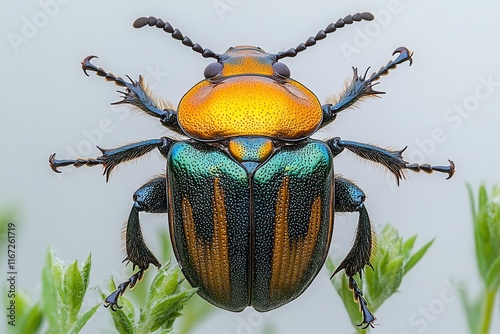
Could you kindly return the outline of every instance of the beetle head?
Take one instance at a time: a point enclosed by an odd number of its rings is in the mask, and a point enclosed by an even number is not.
[[[241,46],[231,47],[223,54],[219,55],[217,62],[209,64],[205,70],[204,74],[206,79],[210,79],[223,78],[231,76],[244,75],[260,75],[278,78],[290,78],[290,71],[286,65],[282,63],[278,63],[276,55],[267,53],[259,47],[244,45]]]

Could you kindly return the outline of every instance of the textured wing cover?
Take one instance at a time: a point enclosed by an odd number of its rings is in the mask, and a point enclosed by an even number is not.
[[[321,142],[311,141],[284,147],[266,162],[250,177],[242,166],[220,150],[209,145],[189,141],[175,144],[171,151],[167,166],[170,230],[176,256],[188,281],[194,286],[199,287],[199,295],[219,307],[233,311],[240,311],[249,305],[260,311],[267,311],[283,305],[297,297],[307,288],[324,263],[330,243],[333,226],[333,168],[330,150]]]

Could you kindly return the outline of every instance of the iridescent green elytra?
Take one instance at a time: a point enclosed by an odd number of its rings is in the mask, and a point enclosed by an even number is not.
[[[176,143],[171,149],[167,165],[167,186],[171,208],[169,212],[170,230],[177,257],[189,282],[200,289],[200,295],[217,306],[234,311],[242,311],[248,304],[260,311],[268,311],[289,302],[301,294],[313,280],[325,261],[331,238],[333,226],[333,168],[332,155],[327,145],[319,141],[307,140],[295,145],[285,147],[275,153],[251,174],[239,163],[218,149],[202,143],[190,142]]]

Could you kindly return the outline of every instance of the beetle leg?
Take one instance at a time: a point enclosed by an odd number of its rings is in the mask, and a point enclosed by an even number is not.
[[[350,277],[362,272],[363,268],[367,265],[371,266],[370,259],[372,248],[372,231],[369,216],[364,204],[365,196],[362,190],[349,180],[339,177],[335,177],[335,212],[359,212],[359,218],[355,241],[349,253],[336,270],[332,276],[343,269],[345,269],[347,275]]]
[[[335,120],[336,114],[345,109],[346,109],[362,99],[367,97],[381,94],[385,94],[385,92],[375,91],[373,87],[381,76],[387,75],[389,71],[395,68],[400,64],[408,60],[412,65],[412,54],[406,47],[400,47],[393,52],[393,55],[397,53],[399,54],[397,58],[388,62],[386,65],[381,67],[378,71],[373,73],[369,78],[366,77],[369,69],[369,67],[362,76],[358,75],[358,69],[353,67],[354,76],[350,83],[346,87],[342,93],[338,97],[328,99],[327,104],[323,105],[323,120],[321,126],[322,127]]]
[[[98,57],[92,55],[85,58],[82,62],[82,68],[87,77],[88,75],[87,71],[92,71],[109,81],[114,81],[117,86],[126,87],[126,92],[119,91],[119,93],[123,94],[121,101],[112,103],[113,105],[122,104],[130,104],[142,110],[153,117],[159,118],[162,125],[179,134],[183,134],[177,122],[177,113],[170,104],[160,99],[154,97],[147,85],[143,77],[139,75],[139,81],[135,81],[128,77],[129,82],[120,77],[116,77],[113,73],[107,72],[103,69],[92,64],[91,60]]]
[[[332,151],[333,155],[337,155],[346,149],[365,159],[381,164],[395,175],[397,183],[405,178],[405,171],[408,170],[415,172],[423,171],[429,174],[434,171],[448,174],[447,179],[451,178],[455,171],[455,164],[449,159],[449,166],[432,166],[428,164],[420,164],[412,163],[410,164],[403,159],[402,153],[405,151],[406,147],[401,150],[390,150],[367,144],[357,142],[341,140],[338,136],[327,141],[327,143]]]
[[[175,141],[166,137],[134,143],[111,149],[104,149],[96,147],[101,151],[102,155],[96,158],[82,158],[63,160],[55,159],[55,153],[49,157],[49,163],[53,171],[60,174],[58,168],[72,165],[75,167],[88,166],[103,165],[104,169],[103,175],[106,175],[106,182],[108,181],[111,171],[119,164],[142,156],[157,148],[165,158],[170,148]]]
[[[118,298],[125,292],[128,287],[133,288],[137,282],[141,279],[144,273],[148,268],[151,263],[159,268],[161,265],[145,243],[142,233],[139,220],[139,212],[143,211],[151,213],[167,213],[166,188],[166,178],[160,177],[147,182],[133,194],[134,203],[125,230],[125,247],[127,256],[124,261],[131,262],[134,268],[137,266],[140,270],[134,274],[126,281],[120,284],[115,291],[108,296],[105,300],[104,306],[112,309],[121,308],[118,304]]]
[[[373,323],[376,319],[367,307],[367,303],[362,292],[358,287],[354,277],[358,273],[361,275],[364,268],[367,265],[371,267],[370,260],[372,249],[372,230],[368,213],[364,205],[365,195],[362,190],[350,181],[340,177],[335,177],[335,212],[350,212],[359,211],[359,218],[356,236],[352,247],[348,254],[335,271],[332,276],[344,269],[349,279],[349,287],[353,292],[354,298],[360,306],[363,318],[362,322],[359,326],[364,325],[364,328],[371,326],[373,327]]]

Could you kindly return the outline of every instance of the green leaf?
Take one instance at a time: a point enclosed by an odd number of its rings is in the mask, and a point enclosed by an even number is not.
[[[86,292],[88,288],[89,279],[91,267],[91,254],[89,254],[89,255],[85,261],[80,265],[80,270],[83,282],[83,291]]]
[[[145,306],[140,315],[136,330],[141,333],[149,333],[160,329],[165,330],[169,330],[172,326],[176,318],[180,316],[180,313],[188,299],[196,292],[196,289],[188,289],[183,286],[181,279],[182,275],[179,267],[170,265],[169,262],[160,268],[151,285],[146,300]]]
[[[426,253],[433,243],[435,239],[433,239],[427,243],[414,254],[413,254],[405,265],[404,268],[404,274],[405,274],[411,270],[422,258]]]
[[[488,202],[488,198],[487,191],[484,185],[481,185],[479,189],[478,201],[478,205],[479,209],[483,208],[487,203]]]
[[[180,311],[183,309],[185,303],[192,295],[197,290],[191,289],[170,296],[159,301],[147,313],[146,321],[139,326],[139,332],[149,333],[157,330],[160,328],[167,329],[171,328],[175,319],[181,315]]]
[[[135,333],[134,328],[132,321],[128,318],[123,310],[119,309],[115,311],[114,311],[110,309],[110,313],[112,317],[113,322],[116,329],[120,334],[133,334]]]
[[[479,189],[479,207],[475,216],[474,227],[474,233],[476,252],[476,257],[479,270],[482,278],[486,285],[494,278],[489,278],[492,267],[494,263],[500,255],[500,184],[494,187],[489,197],[483,184]]]
[[[83,327],[94,314],[101,305],[100,303],[99,303],[89,310],[78,319],[73,325],[69,331],[69,334],[76,334],[80,332],[80,331]]]
[[[412,249],[413,249],[417,236],[415,235],[411,237],[403,243],[402,252],[404,258],[408,258]]]
[[[63,282],[62,293],[61,298],[64,304],[68,306],[69,316],[69,323],[73,323],[76,319],[76,317],[81,307],[82,302],[85,294],[85,288],[83,279],[78,267],[77,261],[74,261],[67,267],[64,273]]]
[[[396,229],[389,225],[385,225],[379,235],[379,239],[372,255],[371,262],[373,269],[369,268],[365,268],[363,280],[357,279],[358,285],[363,292],[369,308],[373,313],[392,295],[398,291],[404,276],[411,269],[422,259],[433,242],[433,239],[427,243],[414,254],[412,252],[417,236],[412,236],[407,241],[400,237]],[[342,299],[353,324],[360,323],[361,314],[359,310],[359,306],[353,299],[352,293],[348,288],[348,278],[344,275],[333,278],[333,283],[338,293]],[[333,262],[329,259],[326,266],[333,270]]]
[[[58,295],[56,286],[56,282],[61,280],[57,278],[62,272],[61,268],[58,268],[58,264],[54,263],[53,249],[49,248],[47,253],[45,265],[42,272],[42,299],[43,311],[49,322],[49,329],[55,332],[61,332],[62,330],[59,323],[60,320]]]
[[[21,290],[16,294],[15,298],[16,306],[16,316],[19,317],[24,317],[27,313],[33,307],[33,303],[27,294],[22,290]],[[5,308],[8,308],[10,305],[10,299],[8,298],[6,293],[4,297]]]
[[[146,301],[145,309],[149,309],[153,307],[153,303],[157,300],[163,298],[161,297],[172,295],[178,289],[179,283],[179,276],[181,276],[180,270],[179,268],[171,269],[170,262],[161,267],[150,286]]]
[[[48,333],[67,333],[72,328],[76,329],[75,324],[78,319],[78,314],[80,310],[86,290],[90,269],[90,256],[81,268],[81,273],[76,260],[65,267],[62,261],[55,256],[53,250],[49,248],[46,259],[46,263],[42,272],[42,299],[43,311],[49,322]],[[76,326],[83,326],[89,318],[80,321]],[[93,313],[87,313],[85,314],[90,318]],[[82,273],[84,274],[86,282],[84,280]]]
[[[37,333],[41,328],[42,323],[43,319],[43,313],[40,304],[36,303],[26,312],[21,317],[17,326],[19,326],[18,333],[22,333],[31,334]]]
[[[500,255],[493,263],[490,267],[488,272],[486,276],[486,287],[488,291],[490,291],[494,292],[498,291],[500,284]]]
[[[485,254],[485,247],[484,238],[487,234],[487,231],[485,231],[484,227],[486,224],[486,210],[482,208],[479,212],[476,220],[474,226],[474,233],[476,254],[476,258],[478,266],[479,271],[484,282],[486,279],[487,263]]]

